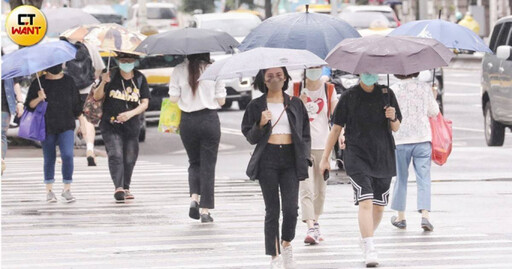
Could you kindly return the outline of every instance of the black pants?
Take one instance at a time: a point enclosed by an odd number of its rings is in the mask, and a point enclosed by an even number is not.
[[[121,187],[124,189],[129,189],[133,172],[138,156],[139,150],[138,131],[132,130],[123,130],[129,126],[114,126],[107,122],[100,122],[100,128],[105,145],[108,157],[109,170],[116,189]],[[131,127],[140,129],[140,127],[132,125]]]
[[[276,145],[268,144],[262,157],[259,163],[259,172],[258,177],[264,199],[266,212],[265,219],[265,247],[267,255],[275,256],[280,253],[279,230],[280,205],[279,190],[281,194],[283,215],[282,232],[282,240],[290,242],[294,239],[298,215],[298,207],[299,181],[296,175],[295,166],[295,155],[293,145]]]
[[[180,136],[187,153],[189,160],[189,166],[188,170],[189,176],[189,185],[190,195],[195,194],[200,194],[200,208],[214,209],[214,196],[215,170],[220,139],[221,135],[219,118],[216,110],[210,110],[206,109],[200,111],[189,113],[182,112],[180,127]]]

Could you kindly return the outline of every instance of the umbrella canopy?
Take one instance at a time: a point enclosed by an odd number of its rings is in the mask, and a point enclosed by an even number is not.
[[[85,25],[74,28],[62,33],[61,37],[64,37],[69,40],[80,41],[84,40],[91,44],[96,46],[101,49],[107,51],[116,51],[135,54],[141,54],[134,51],[141,43],[144,38],[144,36],[138,33],[131,31],[124,27],[117,24],[96,24],[94,25]]]
[[[226,59],[220,60],[215,62],[205,70],[199,80],[212,80],[236,78],[249,77],[255,76],[259,70],[277,67],[285,67],[290,70],[305,69],[310,67],[326,65],[326,62],[314,54],[306,50],[283,49],[277,48],[257,48],[248,51],[236,54]]]
[[[184,28],[186,29],[174,30],[150,36],[140,44],[136,51],[141,53],[152,54],[188,55],[193,54],[224,51],[225,52],[233,52],[231,51],[240,44],[231,36],[225,32],[207,29],[191,28]]]
[[[66,62],[75,58],[77,49],[68,42],[62,41],[54,41],[56,42],[51,42],[39,44],[30,47],[26,47],[6,55],[2,57],[2,79],[6,79],[16,77],[30,75],[46,69],[53,66]]]
[[[290,13],[272,17],[262,22],[259,26],[252,30],[239,47],[240,51],[246,51],[254,48],[261,47],[304,49],[312,52],[323,59],[328,53],[334,47],[345,38],[357,38],[361,35],[348,23],[338,18],[323,14],[306,12],[304,13]]]
[[[51,9],[44,9],[42,12],[44,13],[48,23],[47,34],[51,36],[57,36],[67,30],[74,27],[80,26],[86,24],[96,24],[101,23],[96,18],[80,9],[74,8],[53,8]]]
[[[414,73],[425,70],[448,65],[454,54],[446,47],[434,39],[410,37],[395,37],[375,35],[356,39],[347,39],[343,41],[332,50],[326,58],[326,62],[333,68],[339,69],[354,74],[369,73],[386,74],[398,74],[405,75]]]
[[[409,22],[397,28],[388,35],[391,36],[411,36],[436,39],[447,47],[459,50],[465,50],[482,52],[493,53],[479,36],[469,29],[460,25],[450,22],[438,19],[434,20],[424,20]]]

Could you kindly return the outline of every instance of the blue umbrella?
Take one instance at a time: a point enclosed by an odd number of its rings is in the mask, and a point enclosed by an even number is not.
[[[2,57],[2,79],[6,79],[16,77],[30,75],[46,69],[53,66],[66,62],[75,58],[76,52],[77,51],[75,47],[69,43],[64,41],[56,41],[35,45],[30,47],[26,47],[14,52],[7,54]]]
[[[409,22],[397,28],[388,35],[391,36],[413,36],[427,38],[432,38],[437,40],[447,47],[453,49],[474,51],[492,53],[492,52],[479,36],[469,29],[463,26],[450,22],[438,19],[433,20],[424,20]]]
[[[306,13],[290,13],[272,17],[266,20],[250,32],[239,47],[240,51],[246,51],[254,48],[261,47],[298,49],[304,49],[314,53],[322,59],[326,57],[330,50],[345,38],[356,38],[361,36],[353,27],[343,20],[327,15],[315,13],[309,13],[307,10]]]

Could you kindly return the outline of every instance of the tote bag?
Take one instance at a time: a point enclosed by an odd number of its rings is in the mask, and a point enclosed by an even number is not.
[[[436,117],[430,117],[429,119],[431,127],[432,135],[432,159],[437,165],[441,165],[445,164],[452,150],[452,121],[445,119],[440,112]]]
[[[18,132],[18,136],[27,139],[37,141],[44,141],[46,137],[45,114],[47,107],[47,102],[42,101],[38,104],[34,111],[25,110],[20,120],[19,128]]]
[[[167,98],[162,100],[158,129],[159,132],[168,133],[179,134],[179,127],[181,119],[181,111],[177,103],[173,103]]]

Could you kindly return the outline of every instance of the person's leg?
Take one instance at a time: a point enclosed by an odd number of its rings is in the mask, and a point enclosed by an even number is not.
[[[130,188],[131,180],[134,168],[138,157],[139,151],[139,145],[138,136],[125,136],[124,139],[123,144],[124,160],[123,158],[124,173],[123,190],[129,190]]]
[[[433,226],[429,220],[429,213],[431,209],[431,177],[430,173],[431,165],[431,151],[432,151],[430,142],[424,142],[426,143],[417,144],[413,152],[413,164],[415,169],[417,185],[417,207],[418,211],[422,214],[422,220],[421,227],[426,231],[433,231]]]
[[[7,132],[9,127],[10,121],[10,114],[7,112],[2,112],[1,133],[1,139],[2,143],[1,156],[2,164],[1,171],[2,175],[5,169],[5,163],[4,161],[8,146],[7,136]]]
[[[319,229],[319,219],[323,212],[326,194],[327,181],[325,181],[321,170],[319,166],[319,161],[313,162],[314,180],[314,184],[315,194],[314,199],[315,221],[316,219],[315,228],[321,241],[322,239]],[[321,160],[323,152],[323,150],[312,150],[313,160]]]
[[[373,226],[374,232],[378,227],[383,216],[384,207],[387,206],[389,198],[389,193],[391,181],[391,177],[387,178],[371,178],[374,195],[373,204]]]
[[[64,132],[57,135],[57,139],[61,155],[62,163],[62,171],[64,187],[64,190],[68,190],[73,180],[74,163],[73,159],[74,159],[74,130],[69,130]]]
[[[57,202],[57,198],[52,190],[55,179],[55,173],[56,151],[56,144],[57,136],[52,134],[47,134],[45,140],[41,142],[42,146],[44,161],[44,182],[46,187],[47,197],[47,202],[52,203]]]
[[[94,149],[95,134],[96,132],[95,128],[93,124],[87,121],[87,119],[83,116],[82,116],[78,119],[80,119],[80,123],[83,131],[81,132],[84,133],[85,131],[85,135],[83,137],[86,143],[86,156],[88,163],[89,166],[96,166],[95,154]]]
[[[108,158],[109,169],[111,177],[113,181],[116,191],[122,191],[124,184],[124,170],[123,143],[123,139],[122,135],[118,134],[108,123],[102,123],[101,126],[101,132],[105,146]]]
[[[310,177],[299,183],[300,202],[301,206],[301,213],[303,222],[306,222],[308,228],[312,229],[314,227],[315,215],[313,203],[314,187],[313,167],[309,167],[308,173]]]
[[[281,238],[284,242],[283,246],[289,245],[290,242],[294,239],[298,215],[298,205],[299,187],[299,183],[298,179],[296,175],[296,170],[294,166],[281,171],[279,179],[280,191],[282,199],[283,222],[282,225],[282,236]]]
[[[396,160],[397,174],[394,187],[392,200],[391,207],[393,210],[398,211],[399,215],[397,218],[394,218],[394,222],[399,222],[405,219],[406,200],[407,192],[408,175],[408,170],[411,160],[411,152],[412,147],[409,145],[396,145]]]
[[[180,124],[180,137],[187,153],[189,161],[188,175],[189,187],[189,192],[191,197],[194,202],[199,202],[200,184],[200,146],[199,139],[201,135],[198,133],[199,129],[199,124],[202,124],[196,121],[194,115],[186,113],[182,113],[182,116]]]
[[[200,195],[201,196],[200,203],[200,207],[202,210],[201,214],[208,214],[208,209],[213,209],[215,205],[214,200],[215,171],[220,140],[221,135],[220,122],[216,111],[208,111],[205,116],[205,120],[202,126],[202,134],[200,140],[200,178],[201,182]]]
[[[258,178],[262,193],[265,205],[265,223],[264,227],[265,241],[265,254],[275,257],[279,256],[280,252],[279,243],[279,227],[280,205],[278,183],[279,177],[277,170],[272,168],[271,166],[266,166],[265,164],[261,164]]]
[[[373,237],[374,231],[373,213],[373,209],[372,200],[370,199],[365,199],[367,200],[359,201],[359,209],[358,213],[359,227],[362,239],[363,238]]]

